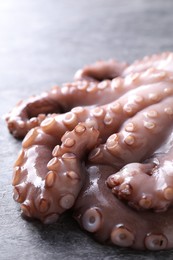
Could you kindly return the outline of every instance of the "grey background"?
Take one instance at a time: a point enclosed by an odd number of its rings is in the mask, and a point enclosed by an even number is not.
[[[0,133],[0,260],[23,259],[103,259],[107,260],[128,259],[173,259],[173,251],[159,252],[141,252],[113,247],[103,246],[99,244],[86,234],[81,231],[76,223],[66,214],[57,224],[50,226],[45,226],[38,222],[27,222],[21,218],[19,207],[13,200],[11,183],[12,167],[22,144],[9,135],[4,120],[4,115],[21,99],[48,89],[53,85],[72,80],[74,72],[82,66],[100,59],[116,58],[129,61],[154,53],[164,51],[173,50],[173,1],[169,0],[162,1],[150,0],[78,0],[74,1],[62,0],[1,0],[0,5]]]

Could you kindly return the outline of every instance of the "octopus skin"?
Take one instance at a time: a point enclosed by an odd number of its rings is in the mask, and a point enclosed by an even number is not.
[[[50,114],[66,112],[70,110],[74,107],[82,105],[88,106],[105,104],[112,101],[114,98],[112,97],[117,97],[126,91],[121,86],[122,93],[120,93],[115,89],[121,85],[121,80],[112,80],[117,77],[120,76],[126,65],[125,63],[120,63],[112,60],[107,62],[106,61],[98,62],[97,66],[91,65],[90,71],[93,71],[93,73],[91,72],[97,79],[86,77],[80,79],[79,75],[80,70],[76,74],[75,78],[76,80],[72,83],[65,83],[62,87],[54,86],[50,91],[44,92],[39,95],[30,97],[29,99],[23,101],[19,101],[9,114],[7,115],[6,119],[9,130],[13,135],[15,137],[20,139],[24,137],[28,131],[34,127],[39,126],[46,116]]]
[[[52,90],[43,93],[37,96],[32,97],[27,100],[18,102],[12,111],[8,115],[6,119],[9,130],[16,138],[23,138],[30,129],[39,125],[45,118],[47,114],[66,112],[70,110],[72,107],[82,105],[99,105],[108,103],[119,97],[117,91],[113,90],[122,84],[122,78],[132,74],[132,77],[138,77],[134,73],[146,71],[148,69],[153,67],[168,71],[172,71],[173,63],[173,57],[172,53],[162,53],[162,54],[144,58],[143,60],[134,62],[130,67],[125,63],[120,63],[120,62],[111,60],[107,61],[101,61],[88,66],[83,69],[76,72],[75,76],[76,82],[64,84],[61,88],[57,86],[53,87]],[[114,79],[118,77],[115,81]],[[132,83],[135,81],[135,78]]]
[[[58,154],[57,153],[57,146],[54,152],[57,156],[52,159],[52,151],[58,139],[52,135],[48,135],[38,127],[32,130],[24,140],[23,144],[23,148],[15,164],[13,181],[14,189],[14,199],[21,204],[21,211],[28,217],[38,218],[43,222],[47,224],[55,222],[64,211],[72,207],[84,181],[85,173],[84,175],[85,169],[80,162],[86,154],[87,150],[91,150],[99,141],[98,137],[99,135],[98,131],[81,123],[80,122],[71,132],[67,132],[62,136],[61,145],[59,145]]]
[[[122,76],[124,71],[128,66],[128,64],[124,62],[120,62],[115,60],[109,60],[107,61],[97,61],[96,63],[86,66],[82,69],[80,69],[75,73],[74,78],[76,80],[99,81],[103,81],[105,79],[111,79]]]
[[[167,210],[173,203],[173,181],[172,177],[173,171],[173,159],[172,135],[170,140],[156,151],[151,157],[147,158],[147,161],[143,163],[131,163],[127,164],[118,172],[110,176],[109,177],[107,182],[113,193],[117,195],[117,197],[128,201],[129,205],[139,210],[153,209],[157,212],[162,212]],[[141,187],[140,183],[144,183]]]
[[[171,52],[164,52],[160,54],[150,55],[152,56],[146,56],[142,59],[141,60],[137,60],[130,65],[131,66],[126,67],[122,74],[123,78],[131,73],[146,71],[147,69],[152,67],[163,71],[173,72],[173,53]]]
[[[89,160],[94,163],[100,162],[123,167],[125,165],[131,162],[145,160],[150,154],[152,155],[164,142],[167,137],[172,134],[173,124],[173,108],[172,97],[166,97],[166,98],[155,104],[154,103],[148,106],[137,113],[129,119],[124,122],[118,132],[110,135],[104,144],[100,144],[97,148],[95,148],[89,156]],[[164,144],[164,149],[166,149],[165,146]]]
[[[130,65],[114,61],[101,61],[86,67],[75,74],[75,82],[63,84],[62,88],[56,86],[50,91],[21,102],[10,112],[7,118],[7,124],[10,132],[17,138],[25,137],[22,143],[22,148],[14,167],[13,181],[15,201],[20,203],[23,214],[28,217],[39,219],[46,224],[54,223],[63,212],[71,208],[74,210],[74,217],[84,229],[92,233],[101,242],[140,249],[159,250],[173,247],[171,240],[172,224],[173,181],[172,177],[173,163],[172,159],[173,151],[173,135],[172,131],[173,119],[173,56],[170,52],[147,57]]]
[[[105,144],[102,144],[95,148],[89,156],[89,160],[93,163],[99,163],[121,167],[125,166],[121,170],[110,177],[108,183],[114,193],[120,198],[129,201],[130,205],[139,209],[147,209],[151,208],[157,211],[165,211],[173,202],[173,180],[171,175],[173,171],[172,153],[173,138],[172,140],[173,128],[173,108],[172,97],[170,96],[161,101],[142,110],[123,124],[118,133],[109,136]],[[151,163],[145,163],[145,160],[149,160]],[[144,185],[140,185],[141,181]]]
[[[64,176],[65,172],[73,172],[74,175],[80,176],[84,176],[81,160],[83,156],[78,149],[83,149],[87,147],[88,137],[91,142],[88,150],[92,153],[91,148],[99,147],[99,143],[105,141],[113,132],[118,130],[127,119],[142,109],[158,102],[157,98],[153,98],[148,93],[152,92],[152,88],[157,89],[160,100],[170,94],[169,87],[173,80],[169,78],[169,74],[165,75],[163,80],[163,74],[160,75],[158,71],[152,72],[152,77],[147,77],[146,82],[141,75],[143,86],[130,90],[130,96],[128,92],[119,98],[118,107],[116,101],[96,108],[80,107],[76,107],[70,112],[63,114],[55,115],[44,120],[39,127],[33,128],[26,136],[22,144],[22,151],[15,165],[14,178],[13,182],[14,188],[14,197],[17,202],[21,203],[21,208],[25,215],[32,217],[41,219],[45,223],[49,223],[48,219],[53,219],[52,215],[58,217],[63,211],[57,202],[56,207],[52,206],[56,196],[56,202],[60,197],[64,196],[72,200],[64,208],[72,207],[75,200],[83,184],[84,177],[80,177],[75,186],[71,186],[69,181],[66,188],[65,181],[59,177]],[[78,131],[75,129],[82,129],[81,121],[91,134],[79,135],[78,138],[73,135]],[[141,96],[145,89],[148,97]],[[73,160],[73,165],[72,170],[70,167]],[[133,106],[133,111],[128,108]],[[94,132],[98,133],[95,138]],[[162,84],[159,83],[162,77]],[[62,192],[60,187],[64,187]],[[65,159],[68,154],[70,157]],[[82,139],[85,140],[84,145]],[[70,135],[74,136],[71,139]]]
[[[15,138],[23,138],[27,133],[31,129],[37,126],[39,126],[44,119],[58,113],[58,114],[63,113],[69,111],[74,107],[79,106],[98,106],[109,103],[117,99],[131,89],[136,88],[143,84],[147,84],[152,83],[161,79],[166,74],[162,71],[158,72],[151,68],[146,71],[142,73],[135,73],[129,74],[126,78],[117,77],[111,80],[106,79],[109,75],[108,71],[105,75],[105,80],[98,82],[90,82],[85,80],[79,81],[72,83],[66,83],[62,87],[55,86],[50,92],[45,92],[37,96],[33,96],[27,100],[18,102],[18,103],[7,116],[6,119],[9,130]]]
[[[81,106],[96,106],[105,104],[110,102],[114,100],[114,97],[118,97],[126,91],[126,87],[121,80],[106,80],[99,83],[95,82],[80,81],[63,85],[63,87],[54,87],[51,91],[43,93],[40,95],[32,97],[27,100],[19,102],[14,108],[8,115],[6,119],[9,130],[15,138],[23,138],[29,130],[35,127],[40,125],[43,120],[47,117],[51,117],[51,115],[63,113],[70,111],[74,107]],[[121,88],[120,93],[117,89],[119,85]],[[132,82],[129,88],[133,87]]]
[[[128,75],[136,73],[140,73],[146,71],[150,68],[155,68],[155,69],[164,71],[173,72],[173,53],[169,52],[164,52],[162,53],[149,56],[145,56],[144,58],[134,61],[133,63],[129,65],[128,63],[121,63],[115,60],[101,61],[99,61],[93,64],[84,67],[84,68],[77,71],[74,77],[77,80],[87,80],[91,81],[104,80],[103,76],[106,77],[110,78],[115,77],[125,77]]]
[[[106,179],[109,178],[110,174],[117,171],[117,169],[111,166],[103,165],[95,165],[89,164],[87,167],[87,178],[75,204],[73,211],[73,215],[82,229],[93,235],[96,240],[104,244],[116,245],[117,246],[134,248],[140,250],[159,250],[168,249],[173,247],[172,232],[173,234],[173,208],[168,209],[166,212],[158,213],[150,211],[137,211],[126,205],[120,200],[114,196],[106,184]]]

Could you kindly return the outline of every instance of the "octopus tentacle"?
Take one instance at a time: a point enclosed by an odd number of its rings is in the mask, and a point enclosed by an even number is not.
[[[15,163],[13,176],[14,198],[21,206],[21,210],[25,216],[36,218],[47,224],[55,222],[62,213],[70,208],[74,208],[74,217],[84,229],[93,234],[99,241],[125,247],[154,250],[173,248],[172,236],[173,228],[173,183],[172,179],[173,165],[173,101],[173,54],[169,53],[151,56],[135,62],[131,65],[114,61],[102,61],[86,67],[75,74],[76,81],[72,83],[67,83],[61,87],[55,87],[50,91],[21,102],[11,112],[7,118],[7,123],[10,131],[16,137],[25,137],[22,143],[22,149]]]
[[[172,141],[173,109],[172,98],[170,97],[158,104],[151,107],[154,112],[155,116],[152,121],[148,121],[139,118],[140,114],[137,115],[135,124],[137,129],[138,134],[132,137],[123,137],[129,139],[128,146],[123,154],[124,143],[121,143],[116,146],[109,149],[108,145],[106,152],[110,150],[111,156],[114,157],[114,165],[119,158],[123,161],[122,166],[128,164],[119,172],[109,178],[108,183],[113,190],[114,193],[120,198],[126,199],[133,206],[139,209],[151,208],[155,210],[166,210],[168,206],[172,205],[171,190],[172,192],[172,181],[171,177],[172,165],[171,157],[172,151]],[[149,159],[153,157],[149,165],[147,164],[129,164],[131,162],[140,162],[145,159]],[[166,141],[167,136],[171,136],[171,140]],[[138,185],[143,182],[142,186]],[[134,149],[130,149],[132,145]]]
[[[107,167],[107,165],[89,165],[87,169],[87,179],[79,195],[74,208],[74,217],[78,222],[82,229],[86,230],[91,234],[100,242],[123,247],[131,247],[137,249],[159,250],[171,248],[173,247],[173,242],[171,238],[173,230],[173,210],[171,207],[167,212],[157,213],[150,211],[139,212],[126,205],[112,194],[110,189],[106,186],[105,181],[112,171],[113,172],[117,170],[111,167]]]
[[[30,129],[39,125],[45,118],[47,114],[54,113],[59,113],[66,112],[77,106],[84,105],[82,106],[102,105],[110,102],[124,93],[129,89],[133,87],[133,77],[131,80],[131,85],[125,83],[119,79],[114,79],[113,81],[107,80],[97,83],[84,81],[80,81],[72,83],[68,83],[64,84],[62,88],[58,87],[54,87],[51,91],[43,93],[40,95],[31,97],[27,100],[19,102],[9,114],[6,118],[7,124],[10,132],[17,138],[23,138]]]
[[[168,71],[173,72],[173,53],[169,52],[164,52],[160,54],[150,55],[152,56],[146,56],[142,59],[141,60],[137,60],[134,62],[123,71],[122,76],[124,77],[132,73],[146,71],[147,69],[152,67],[157,69],[160,70]]]
[[[115,100],[127,92],[132,89],[137,88],[142,85],[151,83],[158,82],[164,78],[170,78],[170,75],[165,73],[161,71],[156,71],[150,69],[150,70],[140,74],[138,73],[130,75],[124,79],[120,78],[116,78],[112,80],[105,80],[101,82],[97,83],[84,81],[80,81],[72,83],[68,83],[64,84],[62,88],[58,87],[59,86],[55,87],[50,91],[34,97],[32,97],[27,100],[19,102],[17,106],[10,112],[6,119],[9,130],[16,138],[23,138],[29,130],[41,124],[41,123],[45,118],[47,114],[54,113],[63,113],[68,111],[77,106],[97,106],[106,104]],[[51,115],[47,116],[51,118]]]
[[[74,109],[66,114],[56,115],[46,119],[42,122],[40,127],[36,127],[29,132],[23,141],[23,153],[24,153],[22,162],[18,158],[18,166],[20,169],[20,174],[18,174],[19,170],[15,168],[16,172],[14,179],[15,187],[15,199],[20,202],[26,201],[22,205],[23,211],[35,217],[39,217],[45,222],[49,220],[43,220],[46,215],[38,215],[41,213],[32,213],[33,209],[38,209],[40,204],[40,199],[44,200],[43,204],[46,208],[45,212],[47,214],[53,210],[50,206],[52,204],[51,200],[51,196],[47,195],[46,197],[50,197],[50,201],[45,200],[44,195],[42,199],[42,189],[39,188],[44,186],[45,193],[50,192],[45,188],[51,186],[54,181],[58,171],[62,171],[64,169],[61,165],[60,169],[58,164],[57,157],[67,154],[66,148],[71,149],[75,143],[74,139],[69,139],[66,144],[59,148],[61,138],[66,131],[73,130],[79,122],[85,121],[86,127],[93,127],[99,130],[100,136],[102,142],[111,134],[116,124],[117,130],[129,115],[128,113],[118,113],[117,107],[114,102],[113,104],[109,106],[97,107],[92,109],[79,107]],[[157,98],[150,98],[142,105],[138,97],[137,102],[137,110],[135,107],[135,114],[138,110],[140,111],[142,106],[147,106],[147,102],[152,103],[158,102]],[[171,93],[170,91],[163,91],[168,85],[166,80],[166,85],[162,84],[154,85],[156,88],[160,89],[166,94],[160,95],[160,98]],[[107,124],[105,132],[105,118],[108,113],[111,115],[112,124]],[[38,202],[33,202],[36,200],[31,198],[27,199],[28,194],[34,194],[34,193],[38,195]],[[121,104],[127,103],[128,96],[124,95],[119,99]],[[27,183],[33,177],[34,181],[33,185],[24,185],[23,182]],[[73,161],[76,166],[76,158],[70,158],[66,161],[70,162]],[[47,163],[50,171],[47,178],[46,167]],[[59,187],[57,183],[53,188],[52,194],[58,194],[54,192],[54,188],[56,192],[56,186]],[[138,89],[137,87],[135,94],[140,93],[142,86]],[[43,185],[45,178],[49,184],[46,186]],[[152,85],[143,87],[152,89]],[[45,164],[43,163],[40,168],[40,163],[43,159]],[[16,178],[20,180],[16,185]],[[78,193],[80,188],[75,187]],[[63,154],[59,154],[62,148]],[[95,145],[95,142],[93,142],[93,149]],[[68,132],[65,136],[65,140],[68,134]],[[36,178],[38,175],[41,179]],[[30,168],[32,164],[34,168]],[[43,165],[46,169],[42,169]],[[44,159],[46,153],[47,157]],[[81,144],[82,140],[78,143]],[[147,89],[146,93],[148,93]]]
[[[161,76],[156,70],[154,80],[153,78],[145,80],[142,75],[139,81],[143,84],[143,85],[134,89],[130,91],[130,87],[134,84],[129,85],[129,91],[123,95],[116,101],[105,105],[92,108],[90,107],[77,107],[73,108],[70,112],[59,115],[56,115],[46,119],[41,123],[41,128],[47,133],[51,135],[55,135],[56,137],[61,136],[68,130],[72,130],[79,122],[85,122],[88,126],[92,126],[99,130],[102,141],[103,143],[107,139],[110,134],[119,129],[122,124],[127,118],[131,117],[143,108],[149,105],[154,104],[165,98],[167,96],[172,95],[173,91],[170,87],[172,83],[172,79],[166,76],[164,80],[162,73]],[[156,89],[158,93],[158,96],[152,94]],[[163,81],[161,85],[160,83],[161,77]]]
[[[157,99],[156,95],[152,96],[152,90],[154,94],[155,88],[157,88],[161,92],[161,88],[164,93],[160,96],[171,94],[171,89],[172,79],[170,75],[166,73],[152,69],[144,73],[129,76],[125,79],[117,78],[111,81],[105,81],[106,85],[102,82],[94,85],[98,89],[94,92],[87,92],[87,90],[78,91],[76,88],[71,86],[71,93],[72,94],[68,94],[68,90],[64,95],[64,99],[61,97],[61,107],[66,110],[70,109],[70,106],[74,106],[80,104],[82,101],[84,104],[93,104],[97,101],[97,106],[104,104],[111,102],[111,101],[122,97],[119,102],[112,104],[112,108],[110,108],[108,112],[106,112],[108,105],[101,106],[101,110],[104,109],[106,114],[104,120],[106,125],[112,125],[113,121],[111,117],[113,116],[111,111],[118,112],[120,119],[120,115],[123,119],[126,113],[128,117],[128,115],[133,114],[132,107],[136,108],[134,102],[139,103],[138,107],[146,102],[141,99],[142,91],[147,92],[151,86],[150,94],[151,94],[150,100]],[[28,127],[32,127],[30,123],[28,124],[28,120],[26,115],[26,117],[15,120],[15,126],[13,123],[12,126],[15,134],[19,137],[24,135],[28,131]],[[52,118],[58,118],[59,121],[61,121],[71,114],[73,113],[73,108],[70,113],[59,115],[53,114],[49,116],[47,121],[52,121]],[[74,108],[74,111],[78,111],[77,114],[81,114],[78,112],[84,110],[89,112],[88,114],[92,114],[94,110],[90,107],[84,107]],[[64,100],[69,101],[71,95],[74,95],[74,99],[71,97],[72,101],[67,102],[66,108],[63,104]],[[128,92],[134,89],[138,92],[131,92],[130,94],[133,95],[134,100],[132,100]],[[121,102],[123,107],[124,113],[122,110],[120,113],[118,106]],[[33,121],[33,117],[29,122],[33,122],[40,123],[40,120]],[[23,123],[22,127],[18,128],[18,121],[20,125],[22,121]],[[85,120],[85,118],[80,118],[78,122],[81,122]],[[12,117],[8,120],[10,128],[11,123]],[[160,85],[159,87],[161,79],[163,82],[160,88]],[[65,93],[62,87],[61,92]],[[30,106],[31,111],[33,106]],[[76,91],[79,93],[75,95]],[[70,86],[68,89],[70,92]],[[40,116],[39,114],[38,118],[39,120]],[[88,111],[93,111],[91,113]],[[24,126],[25,123],[27,127]],[[94,83],[90,83],[90,85]],[[106,97],[109,96],[109,98]],[[57,100],[58,103],[58,97]]]
[[[112,188],[112,192],[118,196],[119,198],[127,200],[129,204],[139,210],[143,209],[153,209],[158,212],[161,211],[166,211],[173,203],[173,181],[172,177],[173,169],[173,160],[172,133],[171,136],[158,150],[156,150],[152,157],[148,157],[147,161],[143,163],[133,163],[125,165],[120,171],[115,174],[111,175],[108,179],[108,187]],[[142,183],[142,186],[139,184]]]
[[[96,83],[84,81],[79,81],[72,83],[67,83],[62,86],[62,88],[57,86],[53,87],[51,91],[42,93],[41,95],[31,97],[27,100],[19,102],[9,114],[6,118],[9,130],[15,137],[20,138],[24,137],[29,130],[34,127],[38,126],[45,118],[47,114],[54,113],[60,113],[68,111],[76,106],[83,105],[91,105],[108,102],[108,101],[101,95],[103,91],[109,102],[108,95],[115,90],[111,85],[111,81],[100,83]]]
[[[150,68],[154,68],[160,70],[173,72],[173,53],[169,52],[164,52],[160,54],[155,54],[150,56],[146,56],[142,59],[134,61],[132,64],[128,65],[128,64],[124,62],[120,62],[112,60],[104,61],[99,61],[93,64],[87,66],[82,69],[79,69],[75,74],[74,78],[77,80],[99,81],[101,81],[105,79],[105,78],[110,79],[112,79],[116,77],[125,77],[130,74],[139,73],[145,71]]]
[[[70,132],[66,132],[62,139],[62,143],[56,151],[56,157],[51,160],[51,154],[57,139],[47,135],[38,128],[33,130],[38,132],[35,135],[35,144],[29,145],[23,144],[24,147],[15,165],[15,171],[13,179],[14,191],[14,199],[21,204],[21,209],[25,216],[37,218],[46,223],[50,223],[56,221],[59,215],[68,209],[72,207],[84,181],[85,175],[85,170],[81,163],[86,155],[87,151],[90,151],[99,141],[99,133],[97,130],[88,127],[81,123],[80,123]]]
[[[131,91],[131,94],[129,98],[130,102],[126,100],[124,101],[124,96],[118,99],[119,104],[124,103],[125,109],[129,114],[130,119],[126,120],[121,113],[121,119],[118,120],[119,124],[122,120],[124,122],[118,132],[116,119],[114,125],[114,134],[111,134],[104,144],[99,145],[98,147],[93,150],[89,156],[89,160],[93,163],[100,163],[100,160],[103,164],[107,163],[108,164],[121,166],[121,167],[128,163],[141,160],[146,158],[147,154],[151,154],[157,147],[161,143],[156,139],[163,140],[169,134],[172,123],[173,110],[172,99],[173,89],[168,90],[164,85],[161,84],[157,86],[155,85],[152,87],[151,85],[142,87],[138,89]],[[139,95],[134,95],[134,97],[140,97],[140,102],[133,102],[133,97],[132,93],[137,94],[143,94],[143,96]],[[157,94],[151,91],[157,90]]]
[[[121,77],[122,74],[126,67],[128,66],[127,63],[114,60],[109,60],[107,61],[99,61],[93,64],[86,66],[82,69],[79,69],[75,74],[74,79],[77,80],[100,81],[101,81],[105,79],[112,79],[117,77]]]

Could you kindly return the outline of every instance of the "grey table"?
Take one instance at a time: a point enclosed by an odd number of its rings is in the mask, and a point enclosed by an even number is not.
[[[113,57],[123,60],[131,61],[147,54],[157,53],[162,51],[173,50],[173,0],[164,1],[138,0],[131,1],[119,0],[81,0],[71,1],[65,0],[61,1],[55,0],[5,0],[0,2],[0,123],[0,260],[23,259],[71,259],[103,259],[107,260],[126,259],[173,259],[173,251],[161,252],[143,252],[100,245],[80,230],[77,224],[70,218],[69,214],[65,214],[59,222],[50,226],[45,226],[38,222],[28,222],[21,218],[19,207],[12,199],[12,188],[11,183],[12,167],[22,143],[14,139],[8,132],[4,120],[4,116],[19,100],[48,89],[53,85],[72,80],[74,72],[82,66],[100,59],[107,59]]]

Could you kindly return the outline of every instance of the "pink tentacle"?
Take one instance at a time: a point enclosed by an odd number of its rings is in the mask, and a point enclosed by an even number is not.
[[[32,135],[32,140],[25,139],[23,143],[23,148],[15,165],[15,171],[13,179],[14,191],[14,199],[21,204],[21,208],[25,216],[37,218],[46,223],[50,223],[56,221],[59,215],[63,213],[66,210],[72,207],[85,179],[85,169],[81,163],[84,159],[88,151],[89,151],[97,145],[99,141],[99,132],[80,123],[70,132],[66,132],[62,139],[62,144],[58,144],[58,150],[56,146],[58,138],[57,139],[51,135],[46,134],[39,128],[34,128]],[[52,160],[52,149],[56,155]]]

